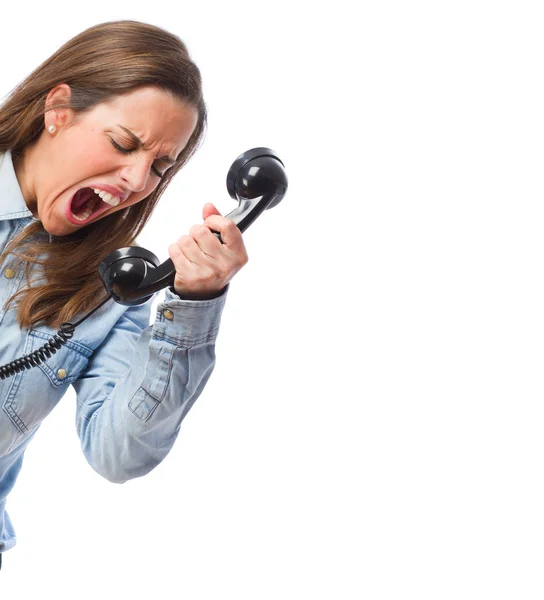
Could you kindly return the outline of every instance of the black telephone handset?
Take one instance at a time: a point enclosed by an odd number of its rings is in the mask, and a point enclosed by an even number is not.
[[[287,190],[287,179],[283,164],[272,150],[265,148],[256,148],[245,152],[232,165],[227,176],[227,188],[231,197],[239,202],[238,207],[226,216],[235,222],[243,233],[264,210],[274,207],[281,201]],[[154,254],[142,247],[129,247],[117,250],[108,255],[99,265],[99,276],[110,295],[118,303],[129,306],[142,304],[149,300],[156,291],[168,286],[173,286],[175,275],[175,269],[171,258],[161,264]]]
[[[119,249],[109,254],[99,265],[99,276],[109,294],[106,299],[76,323],[63,323],[55,336],[39,349],[6,365],[0,367],[0,379],[2,380],[24,370],[29,369],[42,363],[71,339],[76,326],[90,316],[112,297],[119,304],[130,306],[142,304],[149,300],[160,289],[174,284],[175,272],[173,263],[170,258],[161,264],[157,257],[151,251],[136,246]],[[255,148],[245,152],[236,159],[229,170],[227,177],[227,188],[231,197],[239,202],[238,207],[226,216],[234,221],[243,233],[263,211],[277,205],[283,198],[287,190],[288,183],[283,164],[274,151],[267,148]],[[220,238],[219,233],[213,232]]]

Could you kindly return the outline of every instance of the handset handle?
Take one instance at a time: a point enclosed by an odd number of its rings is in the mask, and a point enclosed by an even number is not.
[[[274,207],[282,200],[287,190],[288,183],[283,163],[273,150],[266,148],[254,148],[242,154],[234,161],[227,175],[227,189],[231,197],[239,202],[238,207],[225,216],[234,221],[242,233],[247,229],[264,210]],[[168,259],[161,264],[155,255],[141,247],[130,247],[116,250],[105,258],[99,266],[99,275],[108,292],[117,303],[130,306],[146,303],[157,291],[165,287],[173,286],[176,272],[172,260]],[[220,240],[220,233],[214,232]]]

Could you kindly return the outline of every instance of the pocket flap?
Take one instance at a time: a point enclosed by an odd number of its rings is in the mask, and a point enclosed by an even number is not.
[[[70,340],[58,349],[54,348],[55,352],[48,357],[38,366],[54,386],[68,385],[75,381],[86,367],[92,352],[91,350],[74,340]],[[31,329],[30,334],[32,341],[32,353],[49,343],[49,341],[55,334],[52,330],[51,333],[42,331],[37,329]],[[48,356],[45,352],[43,356]]]

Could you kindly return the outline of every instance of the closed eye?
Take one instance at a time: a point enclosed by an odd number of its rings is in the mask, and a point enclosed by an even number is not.
[[[130,154],[138,149],[135,147],[127,148],[117,143],[114,139],[110,137],[111,144],[120,152],[124,154]],[[153,173],[155,175],[160,178],[164,178],[164,173],[162,173],[152,164],[150,169]]]

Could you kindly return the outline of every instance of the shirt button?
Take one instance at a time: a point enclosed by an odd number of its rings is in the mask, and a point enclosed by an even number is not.
[[[61,368],[57,370],[57,375],[59,379],[64,379],[67,375],[67,373],[65,369]]]
[[[4,275],[7,279],[11,279],[15,276],[16,272],[12,269],[10,268],[6,268],[4,271]]]
[[[169,309],[165,309],[162,313],[165,318],[170,321],[174,319],[174,314]]]

